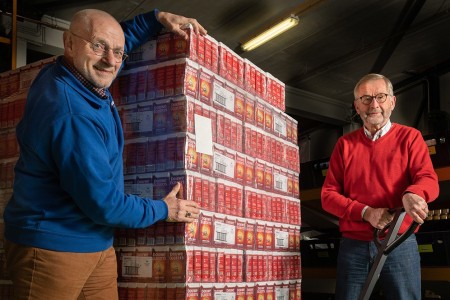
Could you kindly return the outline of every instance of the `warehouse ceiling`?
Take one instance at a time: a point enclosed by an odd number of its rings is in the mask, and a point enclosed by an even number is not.
[[[208,34],[284,82],[288,87],[286,112],[299,119],[299,134],[327,124],[332,126],[341,125],[350,120],[353,86],[361,76],[370,72],[377,72],[388,76],[393,82],[395,87],[408,85],[428,77],[448,73],[450,66],[450,43],[448,35],[450,31],[450,0],[392,0],[388,1],[376,0],[307,0],[303,1],[285,0],[264,0],[214,1],[202,0],[178,1],[156,0],[124,1],[120,0],[112,1],[70,0],[61,1],[47,0],[18,0],[19,15],[39,19],[43,14],[69,21],[76,10],[87,8],[97,8],[107,11],[119,20],[124,20],[154,8],[196,18],[208,30]],[[298,14],[301,23],[285,34],[250,52],[242,52],[239,46],[242,41],[290,14]],[[316,99],[349,108],[344,117],[324,117],[329,105],[315,105]]]

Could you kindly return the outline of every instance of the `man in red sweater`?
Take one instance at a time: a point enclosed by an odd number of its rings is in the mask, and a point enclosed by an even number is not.
[[[390,117],[396,103],[396,98],[393,94],[393,86],[389,79],[380,74],[368,74],[357,83],[354,90],[354,104],[357,112],[363,121],[363,127],[340,138],[334,148],[321,195],[323,209],[339,218],[340,229],[342,236],[337,265],[336,299],[357,299],[370,270],[371,262],[377,254],[377,249],[372,240],[374,228],[383,229],[393,218],[388,209],[404,207],[406,216],[398,234],[403,233],[413,221],[423,224],[428,212],[428,203],[436,199],[439,192],[438,179],[433,167],[426,145],[420,132],[413,128],[391,122]],[[380,276],[380,283],[387,299],[421,299],[420,257],[415,236],[411,235],[408,239],[389,254]]]

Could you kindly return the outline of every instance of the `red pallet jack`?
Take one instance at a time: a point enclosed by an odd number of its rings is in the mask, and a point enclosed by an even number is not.
[[[369,300],[376,283],[389,253],[392,251],[413,233],[419,224],[414,221],[411,225],[403,234],[399,236],[397,235],[406,213],[403,208],[392,210],[395,215],[393,220],[382,229],[376,229],[374,232],[374,241],[378,249],[378,253],[374,261],[358,300]],[[381,236],[385,239],[380,240]]]

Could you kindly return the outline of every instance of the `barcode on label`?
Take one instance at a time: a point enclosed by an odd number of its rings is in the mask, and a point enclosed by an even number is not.
[[[214,101],[223,106],[226,106],[226,98],[224,96],[219,94],[215,94],[215,98]]]
[[[215,170],[221,173],[226,174],[226,165],[219,162],[216,162],[215,165]]]
[[[139,131],[140,126],[140,122],[134,122],[132,123],[126,123],[125,126],[126,131]]]
[[[275,130],[276,132],[280,132],[281,134],[282,128],[281,124],[275,124]]]
[[[125,266],[125,275],[138,275],[139,273],[139,266]]]
[[[275,187],[278,189],[282,190],[283,188],[283,182],[281,181],[275,181]]]
[[[227,233],[225,232],[220,232],[216,231],[216,240],[226,242],[227,240]]]

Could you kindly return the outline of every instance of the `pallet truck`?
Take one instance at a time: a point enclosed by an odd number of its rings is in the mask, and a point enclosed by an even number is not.
[[[400,236],[397,235],[406,213],[402,207],[397,209],[391,210],[391,213],[395,213],[394,219],[382,229],[375,229],[374,234],[374,241],[378,249],[378,253],[374,261],[359,297],[359,300],[369,300],[376,283],[389,253],[392,251],[412,234],[419,225],[417,222],[413,222],[408,229]],[[384,237],[383,241],[380,237]]]

